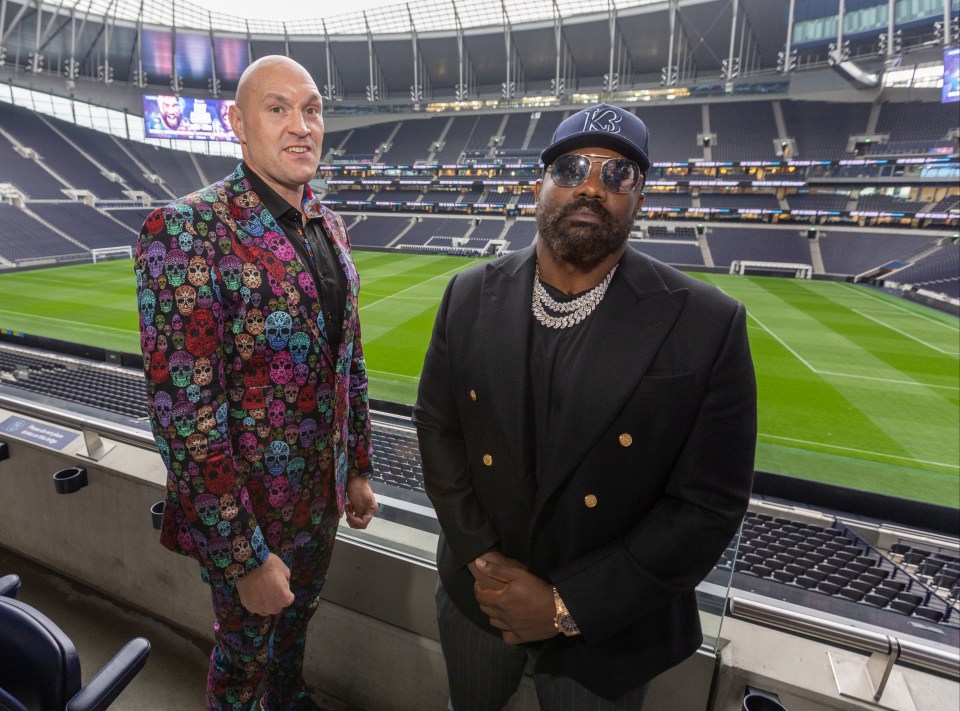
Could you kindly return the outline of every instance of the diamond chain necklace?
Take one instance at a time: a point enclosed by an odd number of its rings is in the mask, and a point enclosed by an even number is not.
[[[548,294],[540,280],[538,263],[535,270],[532,305],[532,311],[539,323],[546,327],[560,329],[570,327],[579,323],[589,317],[603,299],[613,276],[616,271],[618,264],[614,265],[603,281],[591,290],[568,302],[557,302]],[[555,315],[547,313],[547,309],[564,315]]]

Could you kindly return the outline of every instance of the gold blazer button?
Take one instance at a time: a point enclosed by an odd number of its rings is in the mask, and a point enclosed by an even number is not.
[[[472,401],[477,401],[477,394],[475,390],[471,389],[469,392],[469,396]]]
[[[633,441],[632,436],[628,433],[622,433],[618,438],[619,443],[624,447],[628,447],[632,445]]]
[[[488,454],[484,454],[482,458],[483,464],[486,466],[492,466],[493,460],[493,459],[492,455]]]
[[[589,494],[584,497],[584,502],[587,508],[593,508],[597,506],[598,500],[596,496],[592,494]]]

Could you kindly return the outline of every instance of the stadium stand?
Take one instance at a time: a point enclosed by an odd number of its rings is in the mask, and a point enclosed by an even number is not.
[[[843,274],[858,275],[896,260],[907,260],[933,247],[938,239],[935,235],[920,233],[886,233],[879,231],[860,232],[833,230],[828,229],[821,234],[818,241],[825,272],[829,274]]]
[[[536,236],[537,229],[535,220],[523,220],[517,219],[509,228],[504,237],[508,244],[508,249],[515,250],[531,245]]]
[[[707,236],[707,240],[715,265],[719,267],[728,267],[734,260],[750,260],[771,262],[811,264],[811,256],[807,238],[798,232],[764,228],[745,228],[713,227]]]
[[[841,211],[847,208],[848,197],[843,194],[819,191],[817,192],[799,192],[787,195],[786,200],[790,209],[803,210]]]
[[[135,246],[136,236],[133,231],[92,207],[79,203],[33,203],[30,208],[44,221],[79,241],[91,249],[122,246]]]
[[[8,183],[15,186],[17,190],[30,199],[61,199],[65,196],[62,191],[66,186],[42,167],[40,162],[21,156],[9,141],[0,133],[0,183]]]
[[[808,160],[823,159],[829,160],[849,155],[847,149],[850,136],[865,133],[872,104],[862,103],[845,104],[841,107],[828,102],[787,100],[780,102],[788,135],[796,141],[796,152],[794,157]],[[829,122],[824,120],[824,116],[830,116]]]
[[[487,156],[492,142],[505,118],[502,114],[495,113],[470,117],[474,119],[466,139],[457,152],[457,155],[463,154],[467,157],[478,158],[483,158]]]
[[[348,229],[352,244],[361,247],[388,247],[402,231],[410,225],[412,219],[408,216],[391,216],[365,215],[363,219],[357,218],[353,223],[348,225]]]
[[[697,136],[703,133],[702,112],[700,106],[692,104],[671,106],[645,106],[634,109],[634,113],[642,119],[648,127],[652,143],[650,159],[654,162],[681,162],[703,159],[703,147],[697,140]]]
[[[941,246],[920,258],[913,263],[888,275],[889,280],[904,284],[909,284],[930,291],[943,294],[949,298],[960,299],[960,244],[954,243]]]
[[[433,117],[425,120],[406,120],[401,123],[391,142],[390,149],[382,156],[382,160],[392,165],[408,165],[426,161],[431,153],[431,147],[440,135],[445,119]]]
[[[702,207],[723,208],[729,208],[733,210],[748,210],[752,209],[765,210],[780,210],[779,202],[774,195],[762,193],[743,194],[735,193],[701,193],[700,202]]]
[[[750,101],[726,104],[709,104],[710,127],[716,136],[716,141],[713,145],[713,160],[720,161],[761,160],[776,160],[775,141],[779,138],[773,112],[773,103],[766,101]]]
[[[330,142],[326,144],[327,149],[336,148],[338,153],[336,160],[342,162],[378,162],[384,146],[397,126],[395,122],[385,122],[354,129],[348,133],[343,143],[338,145],[335,137],[331,136]]]
[[[0,125],[22,145],[35,150],[45,165],[71,185],[82,186],[101,199],[126,199],[122,184],[108,179],[103,173],[100,165],[88,158],[58,130],[58,120],[40,116],[31,111],[0,102]]]
[[[3,225],[3,238],[0,242],[0,257],[16,262],[36,259],[53,258],[87,252],[84,246],[68,239],[54,231],[25,210],[6,204],[0,203],[0,221]]]
[[[425,245],[431,238],[440,237],[461,237],[465,235],[471,224],[471,220],[452,218],[434,218],[424,217],[413,224],[410,230],[402,236],[401,245],[408,246]]]
[[[704,260],[700,245],[694,244],[655,242],[648,240],[643,240],[632,243],[635,248],[648,255],[665,263],[682,266],[704,266]]]

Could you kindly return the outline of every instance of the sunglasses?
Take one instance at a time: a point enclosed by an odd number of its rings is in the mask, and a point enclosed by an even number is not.
[[[593,163],[601,163],[600,172],[601,183],[609,191],[615,193],[628,193],[643,185],[643,175],[638,164],[631,160],[623,158],[610,158],[606,156],[594,156],[576,153],[568,153],[558,157],[548,169],[554,183],[561,187],[571,188],[581,184],[588,178]]]

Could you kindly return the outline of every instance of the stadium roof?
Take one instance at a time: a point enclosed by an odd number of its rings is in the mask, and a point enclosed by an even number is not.
[[[238,32],[305,34],[365,34],[369,31],[378,34],[409,33],[412,27],[418,32],[449,31],[459,28],[502,27],[505,23],[516,24],[552,20],[558,12],[564,18],[648,5],[664,4],[663,0],[457,0],[421,0],[417,2],[398,2],[369,10],[324,14],[320,5],[299,4],[303,18],[285,22],[244,17],[242,12],[228,14],[213,12],[202,4],[184,0],[64,0],[62,8],[102,17],[107,16],[165,26]]]

